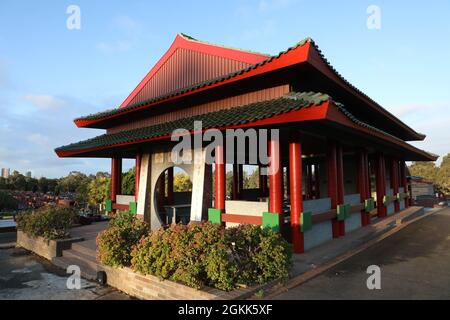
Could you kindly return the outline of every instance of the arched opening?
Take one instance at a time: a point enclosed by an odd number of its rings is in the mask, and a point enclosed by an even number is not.
[[[190,222],[190,218],[192,191],[192,179],[184,170],[179,167],[170,167],[163,172],[157,180],[155,192],[155,205],[162,224],[166,226],[172,224],[179,224],[177,223],[187,224]]]

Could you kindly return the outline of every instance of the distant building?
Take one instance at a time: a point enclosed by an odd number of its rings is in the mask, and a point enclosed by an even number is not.
[[[1,173],[1,177],[5,178],[5,179],[9,178],[10,174],[10,168],[2,168]]]
[[[411,195],[414,200],[421,197],[435,197],[435,193],[434,186],[433,182],[425,179],[426,178],[416,176],[412,176],[410,177],[411,185]]]
[[[26,177],[31,178],[32,174],[31,171],[27,171],[26,173]]]

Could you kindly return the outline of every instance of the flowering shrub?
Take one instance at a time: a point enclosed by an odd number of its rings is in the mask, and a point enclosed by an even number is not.
[[[76,212],[71,208],[63,206],[46,206],[33,211],[20,213],[16,218],[17,225],[17,229],[22,231],[31,236],[35,237],[40,236],[48,240],[63,239],[69,237],[69,232],[70,228],[77,218]]]
[[[277,233],[268,230],[264,230],[257,226],[245,225],[234,228],[224,229],[220,226],[209,223],[199,225],[178,225],[156,231],[141,239],[139,243],[133,248],[131,263],[134,270],[143,274],[151,274],[163,279],[168,279],[180,282],[195,288],[199,288],[205,285],[228,291],[233,289],[238,284],[251,285],[257,283],[263,283],[273,279],[287,279],[291,261],[291,250],[289,244]]]
[[[128,266],[130,265],[132,248],[137,244],[142,237],[147,235],[149,231],[149,227],[146,223],[136,219],[135,215],[128,212],[120,212],[115,215],[110,222],[109,227],[98,235],[96,240],[98,249],[98,260],[105,265],[116,267]]]

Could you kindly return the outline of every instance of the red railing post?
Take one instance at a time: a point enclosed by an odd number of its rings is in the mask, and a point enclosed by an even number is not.
[[[225,187],[226,177],[225,172],[224,153],[224,149],[223,145],[217,145],[215,149],[215,208],[222,210],[223,213],[225,209]]]
[[[292,132],[289,145],[289,182],[290,186],[291,218],[292,242],[295,253],[304,253],[304,235],[300,228],[300,220],[303,209],[302,188],[302,159],[301,144],[298,132]]]
[[[282,230],[283,221],[282,217],[282,213],[281,176],[281,168],[280,149],[279,140],[271,137],[269,141],[269,156],[270,160],[269,167],[269,211],[272,213],[276,213],[280,215],[280,233]]]

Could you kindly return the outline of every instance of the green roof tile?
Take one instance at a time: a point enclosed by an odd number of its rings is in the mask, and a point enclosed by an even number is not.
[[[194,121],[202,121],[202,125],[204,129],[233,125],[238,125],[263,119],[291,111],[322,104],[330,99],[328,95],[320,93],[310,92],[302,93],[291,93],[281,98],[275,99],[208,113],[142,128],[123,131],[116,133],[108,134],[104,134],[94,138],[83,141],[58,148],[54,151],[66,151],[81,150],[104,146],[130,142],[136,140],[156,138],[170,134],[176,129],[182,128],[189,130],[193,130]]]

